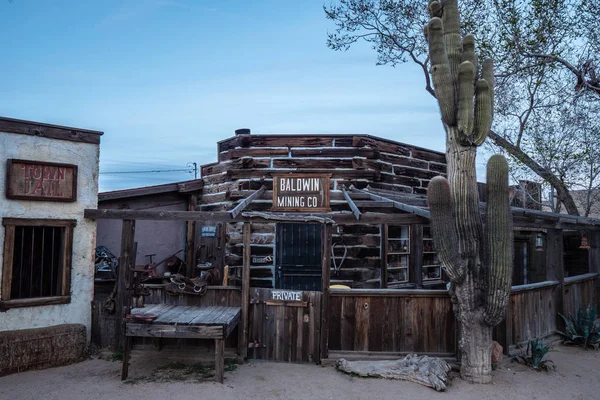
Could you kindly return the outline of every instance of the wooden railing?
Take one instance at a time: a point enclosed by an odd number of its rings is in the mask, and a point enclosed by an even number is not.
[[[590,273],[576,276],[568,277],[564,279],[564,296],[563,315],[567,316],[576,314],[580,305],[584,307],[596,304],[596,281],[598,278],[598,273]]]
[[[328,347],[331,358],[335,352],[353,351],[361,353],[376,352],[381,355],[386,353],[395,354],[415,352],[447,357],[456,355],[456,325],[449,294],[444,290],[424,290],[332,289],[330,294]]]
[[[557,293],[559,286],[559,281],[546,281],[532,284],[513,286],[505,320],[495,328],[494,337],[508,352],[514,353],[516,346],[535,338],[542,338],[552,334],[557,328],[556,324],[558,308]]]

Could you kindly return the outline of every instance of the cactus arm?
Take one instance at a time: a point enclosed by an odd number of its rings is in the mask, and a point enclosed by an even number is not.
[[[431,63],[431,74],[436,96],[440,109],[442,117],[442,121],[447,125],[454,125],[456,116],[455,103],[455,92],[450,68],[444,42],[443,28],[442,19],[435,17],[430,20],[428,25],[429,47],[429,51]]]
[[[491,120],[492,116],[489,86],[488,82],[484,79],[479,79],[476,85],[475,94],[474,127],[473,132],[474,139],[473,142],[476,146],[482,145],[485,140],[491,127]]]
[[[508,300],[510,296],[513,264],[512,251],[513,242],[512,221],[508,191],[508,165],[504,156],[496,154],[490,158],[487,165],[487,186],[488,198],[486,218],[486,237],[489,250],[489,270],[487,274],[488,294],[485,315],[485,322],[491,326],[497,325],[504,317]]]
[[[441,15],[442,7],[440,2],[436,0],[432,0],[429,4],[428,10],[429,10],[430,17],[441,17]]]
[[[494,68],[492,59],[487,59],[483,61],[482,70],[482,79],[484,79],[488,82],[489,88],[489,92],[491,107],[491,120],[493,120],[494,108],[494,84],[495,86],[494,77]]]
[[[459,71],[459,83],[458,102],[457,125],[460,133],[464,142],[471,140],[471,135],[473,128],[474,110],[473,105],[474,87],[473,83],[475,72],[474,65],[469,61],[465,61],[460,64]]]
[[[462,62],[469,61],[473,64],[475,73],[474,76],[473,85],[476,82],[478,74],[478,61],[477,57],[475,53],[475,40],[473,34],[468,34],[463,37],[463,49]]]
[[[465,278],[465,268],[463,268],[459,253],[458,239],[453,214],[453,207],[450,192],[450,187],[447,179],[438,175],[432,179],[428,186],[428,202],[431,214],[432,231],[439,256],[445,271],[452,282],[459,283]]]
[[[443,14],[442,16],[444,39],[446,50],[451,72],[452,79],[455,84],[455,90],[458,91],[458,80],[459,66],[461,62],[462,52],[462,43],[460,33],[460,17],[457,0],[446,0],[443,6]]]

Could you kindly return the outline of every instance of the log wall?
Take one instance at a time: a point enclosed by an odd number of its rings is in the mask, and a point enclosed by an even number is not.
[[[342,187],[353,185],[359,188],[369,186],[394,192],[425,195],[430,178],[446,172],[445,154],[366,135],[328,135],[318,136],[278,135],[239,135],[218,143],[218,161],[201,167],[202,178],[204,185],[197,209],[204,211],[224,211],[232,209],[239,201],[264,185],[266,189],[264,194],[248,206],[247,210],[264,211],[272,207],[272,177],[274,173],[290,172],[307,173],[331,173],[331,207],[333,211],[350,211],[341,191]],[[379,242],[379,228],[375,226],[344,226],[342,235],[348,250],[347,257],[336,274],[332,265],[331,284],[344,284],[356,288],[378,288],[381,269]],[[235,281],[242,276],[239,272],[242,263],[241,224],[228,224],[226,232],[225,264],[229,266]],[[274,260],[275,225],[252,223],[252,256],[271,256]],[[251,287],[274,288],[274,263],[263,263],[251,265]],[[344,246],[338,245],[335,262],[340,263]],[[334,226],[333,244],[340,242],[340,236]],[[389,209],[368,209],[373,212],[390,212]]]

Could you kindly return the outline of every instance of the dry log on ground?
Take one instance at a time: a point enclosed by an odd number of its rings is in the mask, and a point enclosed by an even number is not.
[[[405,380],[418,383],[428,387],[431,387],[438,391],[444,391],[446,388],[446,384],[451,366],[443,360],[426,356],[421,356],[414,354],[409,354],[404,359],[389,361],[348,361],[342,358],[337,363],[337,368],[342,371],[351,374],[355,374],[362,377],[376,377],[390,379]]]

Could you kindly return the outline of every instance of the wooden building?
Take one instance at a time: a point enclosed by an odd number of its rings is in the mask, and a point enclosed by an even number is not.
[[[341,356],[393,356],[413,352],[455,357],[458,333],[444,274],[440,268],[430,230],[426,196],[429,179],[446,171],[445,154],[367,135],[256,135],[241,129],[231,138],[218,143],[218,162],[202,166],[202,178],[193,183],[194,193],[186,193],[188,210],[124,209],[120,206],[86,211],[87,218],[123,220],[120,255],[130,264],[133,244],[139,236],[135,221],[150,220],[160,224],[177,222],[186,228],[188,275],[192,277],[211,265],[227,272],[228,287],[212,287],[211,297],[202,304],[242,307],[236,347],[239,356],[282,361],[320,361]],[[529,338],[547,336],[560,326],[559,312],[572,312],[578,305],[596,302],[600,247],[600,220],[513,207],[516,255],[513,293],[506,322],[497,328],[495,335],[508,351]],[[586,232],[591,248],[579,256],[579,267],[568,269],[563,231]],[[168,297],[160,286],[153,286],[152,302],[198,305],[198,300]],[[352,289],[339,289],[334,285],[344,285]]]

